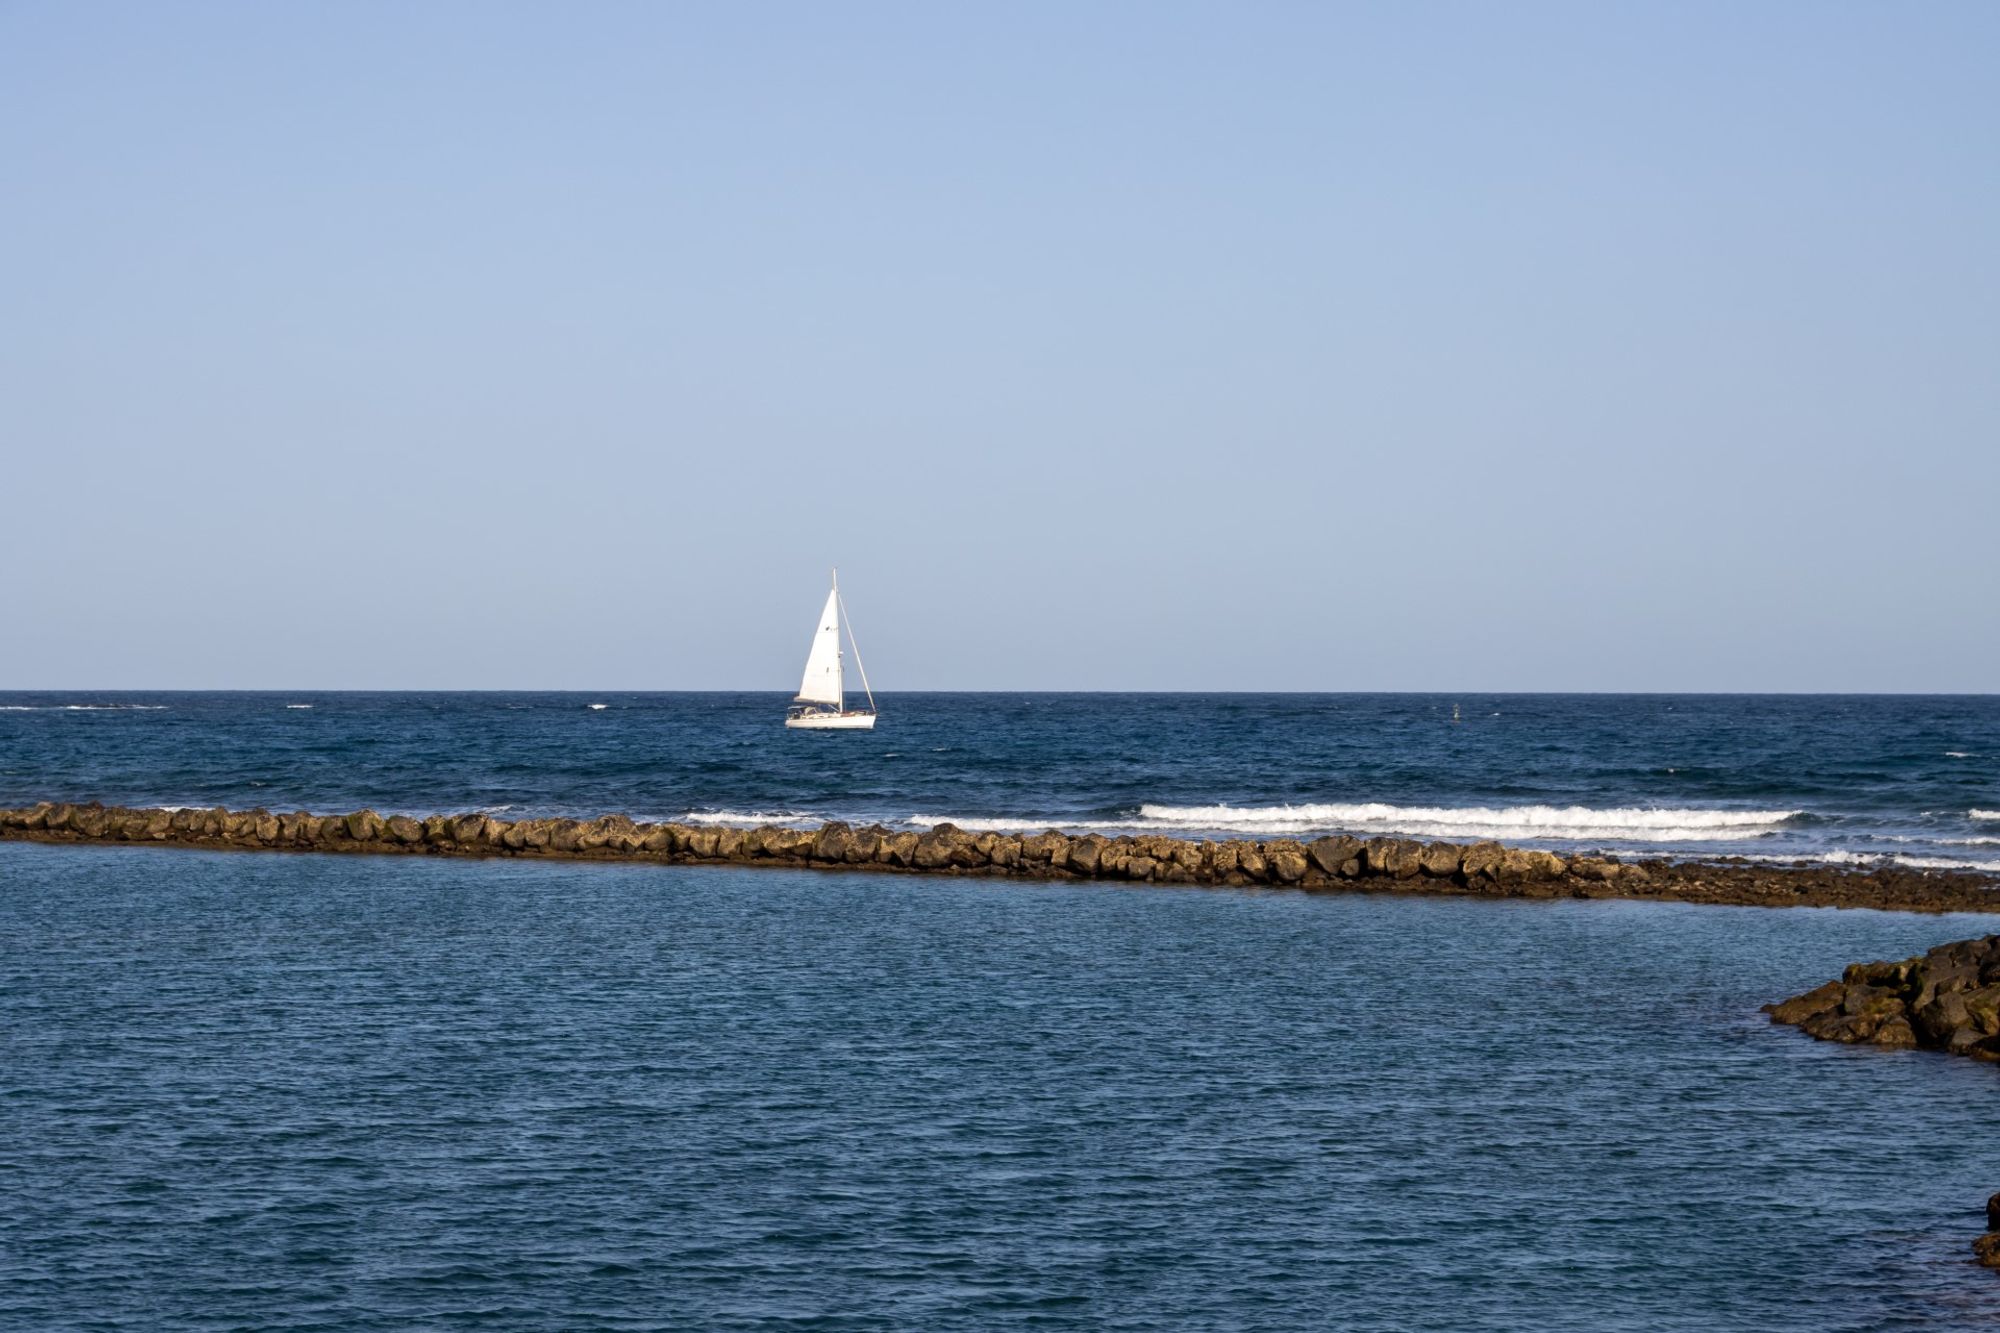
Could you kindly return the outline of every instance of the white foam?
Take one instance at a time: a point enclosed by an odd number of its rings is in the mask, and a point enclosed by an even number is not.
[[[300,703],[298,704],[288,704],[283,707],[289,710],[310,710],[315,706],[308,703]]]
[[[1991,872],[2000,872],[2000,862],[1926,856],[1854,852],[1842,849],[1834,849],[1823,852],[1767,855],[1748,854],[1740,856],[1743,860],[1767,863],[1815,862],[1828,865],[1879,868],[1890,865],[1906,868]]]
[[[162,705],[117,704],[104,704],[102,705],[14,705],[0,706],[0,711],[64,711],[73,712],[96,711],[164,711],[168,706]]]
[[[767,825],[790,826],[816,825],[822,821],[822,816],[800,812],[745,812],[720,810],[689,812],[681,816],[678,822],[706,825],[721,825],[749,828]]]
[[[2000,822],[2000,810],[1986,810],[1975,808],[1968,811],[1968,816],[1971,820],[1979,822]]]
[[[1086,825],[1070,821],[1046,819],[1035,819],[966,817],[926,814],[911,814],[904,822],[913,827],[928,828],[947,823],[962,829],[974,831],[1038,833],[1051,828],[1123,828],[1131,825],[1108,824],[1092,821]]]
[[[1946,751],[1944,757],[1961,758],[1965,758],[1978,757],[1974,754],[1969,752],[1955,751]]]
[[[1628,807],[1603,809],[1538,805],[1506,807],[1404,807],[1381,803],[1332,804],[1251,807],[1141,805],[1140,826],[1161,829],[1193,829],[1256,833],[1345,832],[1443,838],[1593,840],[1640,842],[1705,842],[1730,841],[1772,833],[1801,811],[1653,808]]]
[[[592,703],[587,705],[587,708],[592,711],[601,711],[606,709],[608,705],[601,703]]]

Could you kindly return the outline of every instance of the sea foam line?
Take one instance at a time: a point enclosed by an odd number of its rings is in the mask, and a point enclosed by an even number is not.
[[[1585,839],[1651,842],[1726,841],[1772,833],[1802,811],[1626,807],[1601,809],[1539,805],[1503,807],[1405,807],[1382,803],[1331,803],[1254,807],[1141,805],[1140,818],[1147,827],[1282,833],[1345,831],[1431,837]]]

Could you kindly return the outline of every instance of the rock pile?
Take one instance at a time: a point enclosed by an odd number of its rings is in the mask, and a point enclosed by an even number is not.
[[[2000,935],[1940,945],[1925,954],[1895,962],[1851,964],[1841,979],[1765,1008],[1774,1022],[1793,1025],[1821,1040],[1899,1048],[1932,1049],[1983,1060],[2000,1060]]]
[[[329,815],[212,809],[139,809],[43,802],[27,809],[0,809],[0,840],[131,843],[221,849],[540,857],[805,866],[1178,885],[1250,886],[1537,897],[1644,898],[1767,906],[1833,905],[1925,911],[1990,910],[2000,903],[1991,880],[1975,874],[1775,867],[1745,863],[1626,864],[1613,857],[1570,857],[1487,842],[1468,844],[1338,836],[1311,839],[1193,841],[1166,837],[1043,832],[1024,837],[941,825],[922,832],[831,822],[815,828],[764,826],[750,829],[634,821],[620,814],[584,820],[549,818],[502,821],[483,815],[383,816],[371,810]]]

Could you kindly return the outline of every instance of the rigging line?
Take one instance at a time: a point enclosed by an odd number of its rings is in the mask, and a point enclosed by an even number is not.
[[[852,645],[871,713],[877,711],[875,703],[858,647],[858,641],[854,635],[851,620],[845,609],[844,598],[840,596],[836,585],[836,597],[841,619],[846,625],[851,646]]]

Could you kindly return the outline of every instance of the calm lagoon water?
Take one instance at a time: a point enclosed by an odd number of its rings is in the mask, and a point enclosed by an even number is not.
[[[1601,903],[1511,903],[1020,884],[784,871],[343,858],[0,845],[0,1327],[27,1329],[1766,1329],[1972,1328],[2000,1321],[2000,1278],[1965,1262],[2000,1173],[2000,1070],[1942,1057],[1829,1047],[1769,1026],[1755,1008],[1869,959],[1996,929],[1996,919]]]

